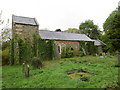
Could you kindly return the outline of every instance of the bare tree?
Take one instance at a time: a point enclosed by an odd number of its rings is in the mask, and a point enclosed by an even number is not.
[[[9,29],[9,20],[8,18],[7,23],[2,29],[1,35],[2,37],[2,41],[12,40],[11,39],[11,34],[12,36],[11,29],[10,27]]]
[[[1,19],[2,14],[2,10],[0,13],[0,25],[3,24],[4,21]]]
[[[8,19],[6,24],[4,26],[4,20],[2,20],[2,10],[0,13],[0,35],[1,33],[0,38],[0,43],[2,43],[4,41],[10,40],[12,35],[11,33],[11,29],[8,27],[10,26],[9,19]],[[2,37],[1,38],[1,36],[2,36]]]

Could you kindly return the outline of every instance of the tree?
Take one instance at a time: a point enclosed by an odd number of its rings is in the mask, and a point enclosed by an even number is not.
[[[2,14],[2,10],[0,13],[0,25],[3,24],[4,21],[1,19]]]
[[[1,31],[2,29],[0,27],[0,48],[1,50],[2,42]],[[0,13],[0,25],[2,25],[4,21],[1,19],[2,14],[2,10]]]
[[[111,13],[107,19],[106,20],[103,26],[104,28],[105,34],[107,35],[110,48],[111,53],[112,52],[116,51],[120,52],[120,7],[117,8],[119,9],[117,9]]]
[[[103,24],[103,28],[106,35],[107,33],[112,26],[112,21],[113,21],[116,14],[117,14],[117,10],[114,10],[109,16]]]
[[[0,35],[1,33],[0,38],[0,50],[2,46],[2,62],[5,62],[2,64],[6,63],[7,65],[9,61],[7,60],[9,60],[10,52],[11,48],[9,47],[14,46],[10,44],[11,40],[10,42],[11,38],[11,29],[9,27],[9,19],[8,19],[6,24],[4,26],[4,22],[3,24],[4,20],[2,20],[1,16],[2,18],[2,12],[1,10],[0,17],[0,25],[3,27],[0,27]],[[1,36],[2,36],[2,37],[1,38]],[[12,57],[13,57],[13,56],[12,55]],[[5,58],[4,59],[4,57],[5,57]]]
[[[4,27],[3,29],[2,27],[1,37],[2,35],[2,41],[4,41],[11,40],[11,36],[12,36],[11,32],[12,32],[10,27],[9,29],[9,20],[8,18],[7,23]]]
[[[89,37],[93,39],[100,39],[100,30],[99,30],[97,25],[94,24],[92,20],[86,20],[86,21],[80,24],[79,29],[83,31],[82,32],[88,36]]]
[[[2,27],[0,29],[0,33],[1,35],[0,36],[3,36],[1,37],[0,38],[1,41],[2,39],[1,43],[5,41],[10,40],[12,35],[11,32],[11,28],[9,28],[9,19],[8,19],[6,24],[5,25],[3,24],[4,20],[2,20],[1,16],[2,18],[2,12],[1,10],[0,17],[0,25],[2,25]]]
[[[57,32],[61,32],[61,29],[56,29],[55,31]]]
[[[76,28],[67,28],[69,29],[64,31],[66,32],[75,33],[81,33],[81,30],[80,30]]]

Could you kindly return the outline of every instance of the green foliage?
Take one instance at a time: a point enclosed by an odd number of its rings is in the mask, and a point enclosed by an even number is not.
[[[3,50],[2,53],[2,65],[4,65],[8,64],[9,58],[9,48],[7,48]]]
[[[10,45],[10,41],[5,41],[7,42],[3,42],[2,45],[1,55],[2,57],[2,65],[5,65],[9,63],[9,51]]]
[[[55,31],[57,32],[61,32],[61,29],[56,29]]]
[[[66,47],[62,47],[61,52],[61,58],[65,58],[66,56]]]
[[[38,40],[38,57],[40,57],[42,61],[43,60],[52,60],[54,56],[54,52],[53,50],[54,46],[53,48],[54,44],[53,46],[54,41],[50,40],[44,40],[40,38]]]
[[[62,47],[62,51],[61,56],[63,58],[68,58],[72,57],[79,56],[78,54],[79,52],[78,51],[73,49],[71,46],[66,46],[68,47]]]
[[[13,65],[14,63],[14,39],[11,39],[10,44],[10,50],[9,54],[10,52],[9,60],[9,64]]]
[[[10,47],[10,41],[5,41],[7,42],[2,42],[2,50],[6,49],[6,48]]]
[[[73,51],[71,47],[66,47],[66,56],[64,57],[69,58],[74,56],[74,49]]]
[[[106,20],[103,27],[104,27],[105,34],[107,35],[110,49],[111,52],[119,51],[120,53],[120,8],[117,9],[111,13],[107,19]]]
[[[92,20],[86,20],[86,21],[80,24],[79,29],[83,31],[82,32],[88,36],[93,39],[99,39],[100,37],[100,30],[99,30],[97,25],[94,24]]]
[[[81,54],[86,55],[96,55],[94,54],[98,53],[98,49],[94,46],[94,42],[89,42],[81,41],[80,44],[81,47],[80,48],[81,53],[80,51]],[[83,54],[83,53],[84,53],[85,54]]]
[[[39,35],[34,34],[33,37],[33,46],[32,44],[33,48],[33,56],[37,57],[38,55],[38,48],[39,44],[38,46],[39,41],[38,43]]]
[[[103,48],[104,53],[105,52],[108,52],[110,48],[110,44],[109,39],[107,35],[108,34],[104,34],[102,35],[101,36],[101,40],[106,44],[105,48]]]
[[[40,59],[41,58],[35,57],[33,57],[32,62],[33,69],[34,68],[38,68],[38,69],[42,67],[42,63]]]
[[[66,32],[75,33],[81,33],[83,31],[76,29],[78,28],[67,28],[69,29],[64,31]]]
[[[103,26],[105,33],[107,34],[112,25],[112,21],[113,21],[115,16],[117,12],[117,10],[114,10],[108,17],[104,23]]]
[[[21,63],[25,62],[29,63],[30,62],[33,55],[32,54],[32,47],[30,41],[27,39],[23,39],[19,38],[18,42],[19,54],[19,64],[23,64]]]
[[[16,35],[14,39],[12,40],[11,40],[10,55],[10,62],[12,65],[15,64],[22,64],[23,62],[30,63],[31,63],[31,59],[34,57],[38,57],[42,60],[52,60],[54,57],[54,48],[53,50],[54,46],[54,41],[50,40],[46,40],[48,41],[41,39],[39,35],[33,35],[33,39],[31,42],[29,39],[25,38],[20,38],[20,37]]]
[[[102,88],[113,87],[113,88],[117,87],[118,75],[118,67],[114,67],[116,64],[115,60],[116,61],[117,61],[115,57],[110,57],[102,58],[90,56],[85,57],[67,58],[66,58],[58,60],[46,61],[43,62],[45,66],[44,68],[38,69],[32,69],[31,65],[30,68],[30,77],[28,78],[23,77],[23,75],[21,72],[21,67],[23,66],[3,66],[2,69],[3,73],[1,74],[3,75],[2,82],[2,88]],[[90,72],[91,76],[89,81],[82,81],[78,79],[76,80],[71,79],[66,73],[74,69],[85,69]]]
[[[99,48],[95,47],[94,42],[87,42],[87,45],[88,55],[94,55],[100,52],[97,51],[99,50],[97,49]]]
[[[81,50],[80,50],[77,56],[81,57],[85,56],[84,52]]]

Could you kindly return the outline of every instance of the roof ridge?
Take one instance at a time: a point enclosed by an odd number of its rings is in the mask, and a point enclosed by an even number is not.
[[[37,26],[38,25],[40,24],[38,23],[36,18],[33,18]]]
[[[43,31],[52,32],[59,33],[63,33],[74,34],[80,35],[84,35],[86,34],[75,33],[62,31],[60,32],[52,31],[44,30],[40,30],[38,31]]]
[[[13,17],[16,16],[14,17],[19,17],[26,18],[35,19],[31,17],[21,16],[13,15]]]
[[[89,37],[84,34],[68,33],[68,32],[61,31],[63,32],[48,31],[44,30],[39,30],[40,32],[39,33],[42,39],[47,39],[60,40],[67,40],[80,41],[93,41],[93,40],[89,38]]]
[[[38,26],[39,26],[39,25],[36,20],[37,19],[29,17],[19,16],[13,15],[12,17],[12,21],[18,24],[33,25]]]

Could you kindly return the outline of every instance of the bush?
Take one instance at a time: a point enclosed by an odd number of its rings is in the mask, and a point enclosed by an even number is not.
[[[7,48],[3,50],[2,53],[2,65],[4,65],[8,64],[9,58],[9,49]]]
[[[10,41],[5,41],[7,42],[3,42],[2,45],[2,50],[3,50],[10,46]]]
[[[40,59],[41,58],[35,57],[32,59],[32,64],[33,68],[41,68],[42,67],[42,63]]]
[[[73,51],[72,47],[66,47],[66,56],[65,57],[67,58],[74,57],[74,49]]]
[[[85,56],[85,55],[83,51],[79,51],[78,56],[82,57]]]

